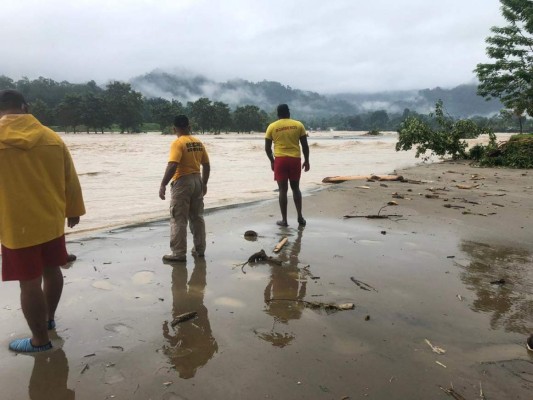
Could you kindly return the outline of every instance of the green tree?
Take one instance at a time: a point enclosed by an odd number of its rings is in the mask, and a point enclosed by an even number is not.
[[[414,116],[409,116],[400,124],[398,141],[396,145],[396,151],[405,150],[410,150],[414,145],[417,148],[415,156],[417,158],[429,151],[435,155],[443,157],[449,154],[454,159],[463,158],[467,158],[466,148],[468,143],[461,139],[468,138],[475,138],[481,134],[488,133],[491,137],[491,143],[496,141],[493,133],[477,125],[472,120],[459,120],[455,121],[451,118],[445,115],[442,101],[437,101],[435,108],[435,112],[434,116],[436,128],[433,128],[430,124],[419,118]]]
[[[248,106],[237,107],[233,114],[233,120],[234,128],[237,132],[241,132],[262,131],[266,129],[266,122],[268,118],[268,114],[264,111],[253,105],[246,105]]]
[[[157,123],[164,134],[172,124],[175,116],[184,113],[184,111],[182,103],[176,100],[171,101],[161,98],[153,98],[145,101],[145,103],[147,110],[146,120],[148,121]]]
[[[385,130],[387,127],[388,122],[389,124],[389,117],[386,111],[384,110],[378,110],[371,113],[369,120],[372,129],[377,130]]]
[[[52,109],[43,101],[38,99],[29,104],[29,112],[33,115],[43,124],[49,126],[54,124],[54,113]]]
[[[83,98],[82,107],[82,122],[86,127],[88,134],[91,127],[96,134],[99,130],[103,135],[105,128],[112,126],[113,118],[106,100],[103,96],[91,93],[87,93]]]
[[[137,92],[132,89],[130,84],[116,81],[110,83],[106,86],[105,97],[109,110],[113,116],[113,121],[117,123],[121,129],[121,133],[127,132],[138,132],[143,121],[142,115],[143,107],[143,101],[141,93]]]
[[[490,31],[494,34],[485,40],[488,44],[487,55],[494,61],[490,63],[479,63],[475,70],[479,79],[478,94],[488,98],[495,97],[500,99],[503,104],[517,116],[521,116],[524,112],[533,117],[533,2],[529,0],[500,0],[502,13],[509,25],[502,27],[492,27]]]
[[[2,75],[0,75],[0,90],[11,89],[15,89],[16,87],[15,82],[10,78],[6,76]]]
[[[77,127],[82,123],[83,103],[83,98],[79,95],[67,95],[63,100],[58,106],[56,110],[57,120],[58,124],[64,127],[66,132],[68,131],[68,127],[72,127],[74,133],[78,132],[77,131]]]
[[[227,131],[230,127],[232,122],[230,109],[228,105],[222,102],[214,102],[212,108],[213,111],[212,126],[216,134],[218,134],[224,129]]]
[[[210,99],[203,97],[205,98],[199,98],[197,101],[188,103],[188,107],[191,119],[192,119],[196,129],[200,130],[203,134],[213,128],[213,108],[212,103]]]

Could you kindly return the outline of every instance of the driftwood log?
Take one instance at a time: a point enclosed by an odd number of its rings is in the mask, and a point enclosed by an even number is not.
[[[326,177],[321,181],[324,183],[341,183],[346,181],[357,180],[361,180],[384,181],[402,181],[404,180],[403,176],[393,175],[355,175],[351,176],[342,176]]]

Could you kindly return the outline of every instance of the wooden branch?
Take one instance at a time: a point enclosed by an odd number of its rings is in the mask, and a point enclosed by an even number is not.
[[[182,322],[186,321],[193,318],[197,316],[197,312],[195,311],[191,311],[193,312],[188,312],[177,316],[171,323],[171,326],[174,327],[178,324]]]
[[[283,237],[280,242],[276,245],[273,251],[276,253],[278,253],[286,243],[287,243],[288,239],[287,237]]]

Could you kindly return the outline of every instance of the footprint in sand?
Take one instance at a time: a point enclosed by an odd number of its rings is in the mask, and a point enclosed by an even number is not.
[[[150,271],[139,271],[133,275],[132,280],[133,284],[137,285],[141,285],[148,284],[152,281],[154,276],[154,272]]]
[[[105,371],[105,375],[104,378],[106,384],[110,384],[110,385],[118,383],[124,381],[124,376],[114,367],[107,367]]]
[[[109,282],[105,280],[99,280],[101,281],[96,281],[92,283],[92,286],[95,288],[103,290],[112,290],[116,287]]]
[[[132,331],[131,327],[122,323],[111,323],[113,324],[108,324],[104,326],[104,329],[111,332],[127,335]]]

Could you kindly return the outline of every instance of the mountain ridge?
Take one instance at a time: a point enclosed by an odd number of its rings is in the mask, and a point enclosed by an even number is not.
[[[406,109],[422,113],[427,113],[434,109],[435,102],[441,98],[448,113],[455,117],[468,117],[476,115],[487,116],[499,112],[503,107],[498,100],[487,101],[476,94],[477,84],[462,84],[450,89],[439,88],[398,91],[367,93],[354,93],[320,94],[315,92],[292,88],[279,82],[264,80],[260,82],[252,82],[242,79],[234,79],[223,82],[217,82],[206,77],[187,73],[178,74],[156,70],[129,80],[132,87],[147,97],[159,97],[167,99],[175,99],[184,103],[206,97],[213,101],[221,101],[233,108],[245,105],[255,105],[268,112],[272,112],[279,103],[288,103],[294,115],[300,118],[317,117],[336,115],[353,115],[380,110],[384,110],[390,113],[401,113]]]

